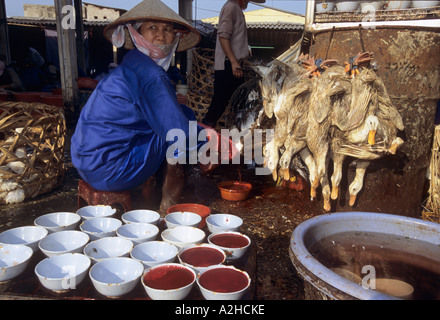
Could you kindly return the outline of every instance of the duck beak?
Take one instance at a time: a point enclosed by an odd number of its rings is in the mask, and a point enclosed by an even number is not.
[[[353,206],[355,203],[356,199],[356,195],[350,195],[349,204],[351,206]]]
[[[371,130],[369,131],[368,140],[368,144],[370,145],[374,145],[375,143],[375,138],[376,130]]]
[[[277,171],[275,168],[272,172],[273,181],[277,181],[278,180],[278,176]]]
[[[388,149],[389,153],[394,154],[392,155],[396,154],[398,148],[403,144],[403,140],[399,138],[396,138],[393,142],[390,148]]]
[[[400,146],[396,143],[394,143],[394,145],[393,143],[389,149],[388,148],[389,153],[395,155],[397,151],[397,148]]]

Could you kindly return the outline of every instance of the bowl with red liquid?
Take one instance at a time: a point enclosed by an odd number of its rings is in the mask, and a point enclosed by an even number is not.
[[[196,273],[192,268],[176,263],[167,263],[159,265],[147,269],[142,277],[142,284],[149,297],[154,300],[181,300],[189,295],[196,280]]]
[[[212,266],[216,265],[220,265],[224,263],[226,259],[226,255],[223,250],[215,246],[205,243],[201,243],[203,244],[198,244],[187,246],[179,250],[178,257],[181,264],[187,266],[191,267],[197,274],[203,271]]]
[[[251,279],[247,272],[238,269],[232,266],[220,265],[222,266],[213,266],[200,273],[197,277],[197,284],[203,296],[207,300],[238,300],[242,298],[251,283]]]
[[[250,246],[251,240],[248,236],[239,232],[227,231],[225,232],[214,233],[208,236],[208,243],[217,247],[221,249],[225,252],[227,260],[236,260],[241,258],[246,252]]]
[[[241,201],[247,199],[252,188],[252,184],[242,181],[224,181],[217,184],[220,191],[222,198],[226,200],[235,201]]]

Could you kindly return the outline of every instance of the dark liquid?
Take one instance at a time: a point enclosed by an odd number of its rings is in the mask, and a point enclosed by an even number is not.
[[[245,288],[248,284],[248,279],[245,274],[236,270],[224,268],[219,268],[206,271],[200,276],[199,283],[205,288],[212,291],[217,292],[223,293],[234,292],[239,291]]]
[[[346,232],[329,236],[312,245],[309,250],[315,258],[329,269],[340,268],[347,270],[357,275],[361,278],[365,277],[369,273],[362,273],[362,267],[367,266],[373,266],[376,273],[376,278],[390,278],[405,281],[414,287],[413,299],[422,299],[427,300],[440,299],[440,246],[430,243],[404,237],[378,233],[354,232]]]
[[[166,290],[174,289],[183,287],[188,285],[195,279],[193,273],[186,269],[182,267],[176,266],[162,266],[164,267],[159,267],[152,270],[145,275],[143,281],[147,286],[155,289]]]
[[[211,238],[211,242],[221,247],[230,248],[241,248],[247,246],[249,243],[248,239],[242,236],[235,234],[220,234],[216,235]]]
[[[200,247],[196,247],[184,251],[180,257],[183,261],[193,266],[198,267],[206,267],[219,264],[223,262],[224,256],[222,253],[217,250],[212,248]]]

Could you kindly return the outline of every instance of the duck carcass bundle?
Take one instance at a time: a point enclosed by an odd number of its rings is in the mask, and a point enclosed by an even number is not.
[[[333,147],[333,152],[337,158],[342,159],[346,156],[351,156],[357,158],[356,165],[356,175],[349,187],[349,192],[350,198],[349,203],[352,207],[356,200],[357,195],[363,187],[363,182],[365,173],[370,161],[380,158],[388,154],[395,154],[398,148],[403,144],[403,140],[398,136],[398,132],[404,130],[404,126],[402,118],[397,109],[393,104],[388,94],[385,86],[382,80],[373,69],[362,68],[361,71],[356,73],[352,81],[352,105],[351,116],[362,124],[356,129],[344,133],[336,132],[338,140]],[[336,198],[337,194],[332,191],[332,198]],[[332,186],[335,184],[332,178]]]

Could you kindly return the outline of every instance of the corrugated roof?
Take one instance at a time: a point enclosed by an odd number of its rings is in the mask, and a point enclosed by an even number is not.
[[[8,24],[31,25],[56,25],[56,19],[54,18],[47,18],[27,17],[15,16],[13,17],[9,17],[7,18],[7,22]],[[114,20],[88,20],[84,19],[84,25],[89,26],[105,26]]]
[[[244,12],[245,17],[248,28],[255,28],[278,29],[303,29],[305,22],[305,16],[280,10],[277,10],[269,8],[265,8],[246,12]],[[211,17],[213,18],[202,19],[203,22],[212,24],[217,26],[218,24],[219,17]]]

